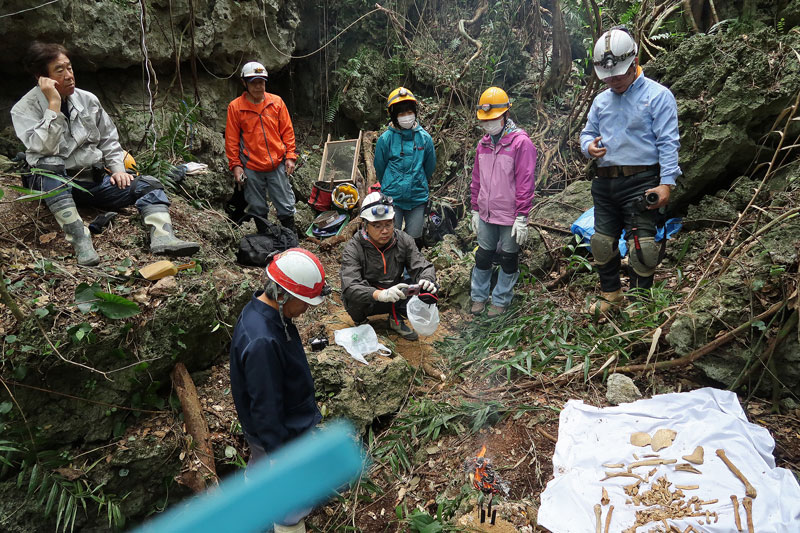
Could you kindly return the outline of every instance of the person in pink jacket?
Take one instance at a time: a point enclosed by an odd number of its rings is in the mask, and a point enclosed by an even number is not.
[[[471,314],[478,315],[483,312],[489,299],[494,254],[498,253],[501,268],[493,291],[487,316],[494,317],[505,312],[512,300],[514,287],[519,276],[519,247],[526,242],[528,231],[528,216],[534,194],[537,151],[526,132],[514,124],[508,113],[511,104],[505,91],[497,87],[489,87],[481,96],[476,114],[486,134],[478,142],[473,170],[471,187],[472,229],[476,234],[478,242],[471,282]]]

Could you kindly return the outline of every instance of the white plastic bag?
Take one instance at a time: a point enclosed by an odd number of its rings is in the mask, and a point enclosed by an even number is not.
[[[392,351],[377,341],[377,335],[371,325],[365,324],[359,326],[337,330],[334,336],[336,344],[341,346],[356,360],[364,364],[369,364],[363,356],[373,352],[378,352],[382,355],[390,355]]]
[[[438,328],[439,322],[439,314],[437,304],[427,304],[421,301],[417,296],[413,296],[407,304],[406,310],[408,319],[414,330],[421,335],[426,336],[432,335]]]

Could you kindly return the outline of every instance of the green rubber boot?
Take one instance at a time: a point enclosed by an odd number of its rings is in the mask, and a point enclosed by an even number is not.
[[[179,239],[174,235],[170,216],[167,207],[162,205],[150,205],[141,209],[141,213],[145,225],[149,228],[150,238],[150,249],[153,254],[163,254],[173,256],[188,256],[192,255],[198,251],[200,247],[198,243]]]
[[[84,266],[94,266],[100,263],[100,258],[93,246],[90,232],[85,226],[80,216],[77,211],[74,201],[69,195],[56,200],[48,206],[51,211],[54,215],[59,225],[66,234],[66,239],[73,247],[76,257],[77,264]]]

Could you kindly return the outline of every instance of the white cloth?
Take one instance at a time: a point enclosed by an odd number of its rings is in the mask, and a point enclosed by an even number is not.
[[[630,434],[636,432],[654,433],[658,429],[674,429],[677,435],[672,445],[658,452],[660,458],[682,461],[681,456],[691,454],[697,445],[704,447],[705,463],[697,466],[702,475],[674,470],[673,465],[660,465],[651,482],[665,474],[672,484],[698,484],[699,490],[684,491],[687,500],[694,495],[704,500],[718,499],[718,503],[702,507],[719,514],[719,522],[698,526],[698,518],[667,520],[682,531],[690,524],[706,533],[736,532],[730,495],[735,494],[741,501],[745,495],[744,486],[714,452],[720,448],[756,488],[758,495],[753,501],[753,519],[759,533],[787,533],[800,531],[800,486],[790,470],[776,468],[772,453],[774,441],[766,429],[748,422],[735,393],[710,388],[690,392],[659,395],[652,398],[608,408],[596,408],[571,399],[560,414],[559,435],[553,458],[554,476],[542,494],[538,523],[556,533],[583,533],[594,531],[595,519],[593,506],[599,502],[603,486],[607,489],[614,510],[609,531],[620,532],[635,524],[635,511],[646,508],[625,503],[624,485],[629,485],[634,479],[621,477],[601,481],[605,471],[624,471],[602,467],[603,463],[631,463],[635,452],[641,460],[652,449],[630,445]],[[739,504],[741,523],[746,525],[744,508]],[[641,533],[657,525],[652,523],[636,530]],[[644,475],[649,467],[641,467],[635,471]],[[603,506],[603,523],[609,506]]]
[[[34,166],[38,164],[63,165],[68,170],[76,170],[102,164],[113,173],[126,171],[123,163],[124,153],[119,143],[117,129],[95,95],[89,92],[76,88],[73,94],[68,97],[69,122],[63,113],[50,110],[48,102],[38,85],[32,89],[12,107],[11,114],[15,132],[26,148],[26,159],[29,165]]]
[[[477,234],[480,220],[480,216],[478,211],[472,211],[472,213],[471,228],[473,233]]]

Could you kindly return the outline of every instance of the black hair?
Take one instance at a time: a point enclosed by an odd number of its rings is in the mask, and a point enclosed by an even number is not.
[[[417,115],[417,106],[415,101],[409,100],[405,100],[392,105],[389,108],[389,112],[391,119],[392,124],[397,128],[400,128],[397,118],[400,113],[408,111],[412,111]]]
[[[54,43],[43,43],[39,41],[34,41],[29,47],[24,59],[24,64],[25,70],[35,78],[48,75],[48,65],[52,62],[57,59],[60,54],[69,55],[67,50],[64,46]]]

